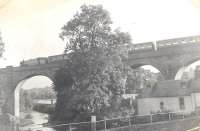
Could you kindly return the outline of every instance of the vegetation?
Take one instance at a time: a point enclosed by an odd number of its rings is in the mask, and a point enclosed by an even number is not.
[[[2,57],[4,50],[5,52],[4,47],[5,45],[3,41],[1,35],[1,31],[0,33],[0,57]]]
[[[162,77],[160,73],[154,73],[148,70],[146,70],[140,67],[140,68],[133,69],[128,72],[126,83],[126,93],[129,94],[135,93],[139,93],[140,89],[143,88],[153,87],[156,83],[157,81],[162,80]]]
[[[38,104],[34,104],[33,110],[41,113],[49,114],[53,114],[55,109],[55,106],[50,104],[42,104],[36,103]]]
[[[49,86],[42,88],[38,88],[36,87],[32,89],[27,90],[30,95],[32,99],[56,99],[56,94],[52,87],[47,87]]]
[[[105,117],[118,117],[122,115],[125,107],[121,108],[122,100],[123,100],[122,95],[125,90],[125,85],[127,74],[129,68],[125,66],[123,62],[127,57],[127,48],[131,41],[129,34],[122,32],[118,29],[113,31],[111,28],[112,22],[108,12],[99,5],[95,6],[91,5],[84,5],[80,7],[80,12],[75,15],[67,24],[63,26],[60,36],[66,43],[65,53],[69,53],[69,60],[65,66],[58,71],[55,77],[55,90],[57,93],[57,100],[55,113],[52,119],[56,121],[63,122],[88,121],[91,115],[96,115],[98,119],[102,119]]]
[[[0,91],[0,107],[3,111],[1,112],[5,112],[3,113],[8,112],[8,106],[6,102],[7,101],[5,91],[6,90],[2,89]],[[5,46],[5,42],[4,44],[3,40],[1,36],[1,31],[0,34],[0,57],[1,59],[5,50],[5,47],[4,49]]]
[[[28,112],[32,109],[33,105],[33,101],[29,93],[27,93],[29,92],[25,90],[21,90],[20,93],[20,112]]]
[[[0,57],[2,57],[4,50],[4,44],[3,40],[1,36],[1,31],[0,33]],[[0,93],[0,106],[3,106],[5,99],[5,93],[1,88]]]
[[[20,94],[20,108],[21,112],[30,112],[28,111],[33,110],[44,113],[52,114],[52,113],[54,110],[54,105],[42,104],[42,103],[40,104],[36,102],[37,100],[44,99],[55,99],[56,97],[55,91],[50,87],[47,87],[43,88],[35,88],[27,90],[25,90],[21,89]]]

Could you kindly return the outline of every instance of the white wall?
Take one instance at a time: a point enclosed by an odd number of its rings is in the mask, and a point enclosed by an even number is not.
[[[138,114],[141,115],[147,115],[151,113],[152,111],[155,112],[159,111],[160,109],[160,102],[163,102],[164,104],[164,108],[171,111],[172,112],[180,112],[189,113],[195,110],[193,109],[195,108],[193,108],[191,96],[184,96],[185,108],[184,110],[180,110],[179,101],[179,97],[165,97],[149,98],[138,98],[137,105],[138,103]]]
[[[200,108],[200,93],[193,93],[191,94],[192,100],[193,102],[194,100],[194,104],[193,105],[195,109],[197,107]]]

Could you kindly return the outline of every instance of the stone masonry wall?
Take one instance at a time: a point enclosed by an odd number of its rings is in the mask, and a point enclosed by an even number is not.
[[[19,131],[19,120],[15,117],[9,114],[1,114],[0,117],[0,131]]]

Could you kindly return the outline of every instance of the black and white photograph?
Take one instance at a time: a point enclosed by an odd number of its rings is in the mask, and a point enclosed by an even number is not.
[[[200,131],[200,0],[0,0],[0,131]]]

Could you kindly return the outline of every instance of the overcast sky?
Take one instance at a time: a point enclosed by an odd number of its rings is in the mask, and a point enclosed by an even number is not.
[[[82,4],[102,4],[104,8],[109,11],[114,23],[114,27],[121,27],[122,31],[129,31],[132,37],[133,43],[157,40],[178,37],[196,35],[200,35],[200,29],[199,25],[200,21],[200,0],[0,0],[0,30],[1,30],[3,39],[6,45],[6,50],[4,55],[5,59],[0,59],[0,67],[8,65],[17,65],[21,60],[58,54],[63,52],[65,44],[58,36],[61,27],[70,19],[71,19]]]
[[[51,55],[62,53],[65,45],[58,36],[60,29],[76,12],[82,4],[102,4],[104,8],[109,11],[116,27],[121,26],[122,30],[130,32],[134,43],[146,41],[151,41],[161,39],[177,37],[181,36],[200,35],[200,30],[199,26],[200,20],[200,9],[198,9],[198,0],[127,0],[60,0],[0,0],[0,4],[4,1],[4,4],[0,8],[0,29],[2,33],[3,39],[6,44],[5,60],[0,60],[0,66],[11,65],[17,65],[22,59],[26,59]]]

